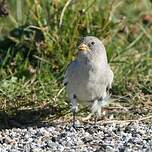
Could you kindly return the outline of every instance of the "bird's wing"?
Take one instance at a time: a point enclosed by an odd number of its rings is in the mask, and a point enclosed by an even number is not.
[[[114,76],[113,72],[108,64],[107,67],[103,75],[105,76],[103,77],[102,78],[102,82],[101,82],[105,87],[104,93],[101,99],[102,99],[102,106],[108,105],[107,104],[111,101],[109,99],[111,95],[111,93],[110,89],[111,89]]]
[[[111,89],[114,76],[113,71],[111,69],[109,63],[108,65],[106,75],[106,80],[107,84],[106,82],[107,87],[107,91],[109,91]]]
[[[70,75],[72,75],[77,65],[77,61],[75,60],[70,63],[68,65],[65,73],[63,83],[65,87],[67,85],[69,80],[68,80]]]

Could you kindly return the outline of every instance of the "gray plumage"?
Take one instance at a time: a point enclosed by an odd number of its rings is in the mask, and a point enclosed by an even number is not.
[[[78,53],[76,59],[70,63],[65,73],[64,83],[66,84],[66,89],[69,97],[72,103],[72,111],[76,112],[77,105],[77,101],[82,104],[87,105],[87,106],[91,104],[92,106],[92,112],[97,114],[99,117],[101,113],[101,107],[106,104],[109,93],[107,92],[111,87],[113,79],[113,73],[107,61],[107,56],[106,51],[102,43],[98,38],[91,36],[87,36],[85,37],[81,38],[78,44]]]

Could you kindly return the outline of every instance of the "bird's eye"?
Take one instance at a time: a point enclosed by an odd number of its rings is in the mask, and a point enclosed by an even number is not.
[[[91,45],[94,45],[95,43],[96,42],[91,42]]]

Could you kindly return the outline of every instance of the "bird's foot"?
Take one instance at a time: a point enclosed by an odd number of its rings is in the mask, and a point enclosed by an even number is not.
[[[81,125],[80,127],[80,123],[77,119],[76,121],[76,111],[73,111],[73,115],[72,126],[74,129],[81,128],[83,127]]]

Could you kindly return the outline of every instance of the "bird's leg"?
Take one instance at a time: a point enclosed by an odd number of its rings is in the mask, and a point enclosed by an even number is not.
[[[73,95],[71,102],[72,106],[71,110],[73,114],[73,122],[72,123],[74,124],[72,124],[75,129],[76,127],[76,119],[77,105],[77,99],[76,95]]]
[[[95,100],[93,104],[91,110],[92,108],[92,112],[95,116],[94,119],[94,123],[96,126],[97,122],[97,121],[101,114],[101,103],[100,102],[102,101],[98,100],[100,101],[96,100]]]
[[[104,120],[108,119],[106,117],[106,109],[105,108],[107,104],[108,106],[108,100],[110,96],[105,93],[105,96],[100,98],[99,100],[101,107],[100,106],[100,111],[98,111],[98,116],[103,119]],[[101,117],[101,116],[102,116],[103,117]]]
[[[97,123],[98,117],[97,118],[97,113],[95,113],[94,120],[94,125],[98,124]]]
[[[72,122],[73,120],[72,125],[75,129],[76,127],[76,111],[73,111],[73,118]]]
[[[95,114],[94,120],[94,124],[97,125],[97,122],[98,120],[101,116],[101,111],[102,103],[99,99],[98,101],[97,108]]]

